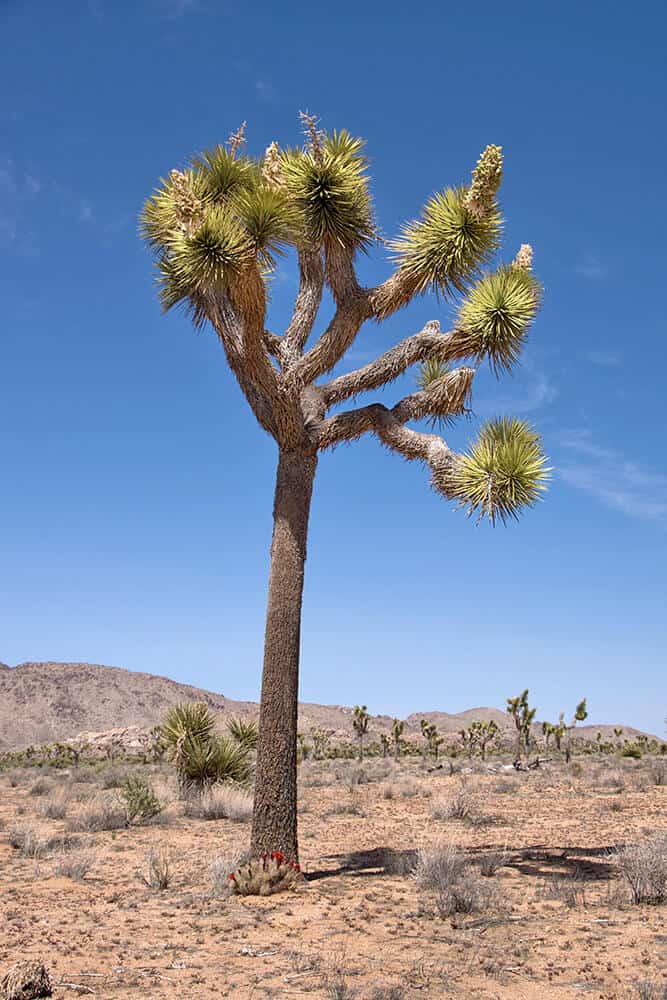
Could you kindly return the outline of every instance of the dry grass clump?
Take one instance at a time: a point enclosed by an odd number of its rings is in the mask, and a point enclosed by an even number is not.
[[[216,855],[210,863],[210,881],[213,896],[230,896],[233,891],[232,881],[229,876],[241,866],[248,863],[250,856],[248,850],[231,855]]]
[[[56,861],[54,867],[54,874],[57,876],[67,877],[77,881],[83,881],[91,868],[97,859],[96,855],[90,850],[83,850],[70,853],[62,852]]]
[[[194,794],[186,799],[184,810],[185,816],[211,821],[227,819],[237,822],[248,822],[252,816],[252,797],[242,789],[227,785],[215,785],[199,794]]]
[[[413,875],[418,888],[435,894],[436,911],[440,917],[448,917],[457,914],[466,914],[484,912],[489,906],[493,897],[493,891],[470,873],[465,857],[456,846],[450,843],[445,843],[435,847],[422,849],[418,853]]]
[[[21,857],[38,859],[43,857],[48,853],[50,846],[49,841],[41,837],[33,827],[29,826],[25,826],[15,825],[10,828],[7,833],[9,845],[20,852]]]
[[[615,852],[614,857],[618,864],[621,874],[630,887],[633,903],[638,904],[667,904],[667,835],[660,834],[642,843],[626,845]]]
[[[146,874],[141,876],[143,883],[149,888],[162,891],[166,890],[171,885],[171,855],[167,850],[155,847],[153,847],[146,853]]]
[[[654,785],[661,787],[667,785],[667,763],[664,761],[655,761],[651,766],[650,771],[651,777]]]
[[[449,797],[436,799],[433,803],[431,810],[431,815],[434,819],[441,820],[455,819],[464,820],[469,820],[475,811],[475,800],[468,788],[462,786],[459,791]]]
[[[554,877],[544,882],[541,893],[543,898],[561,901],[571,910],[584,902],[584,887],[582,881],[578,875],[574,873]]]
[[[44,818],[55,820],[60,820],[66,817],[69,801],[68,795],[63,790],[61,792],[53,796],[47,798],[39,804],[37,812]]]
[[[498,870],[508,864],[511,856],[505,849],[490,851],[483,855],[479,862],[480,873],[485,877],[494,877]]]
[[[84,804],[78,815],[69,820],[67,826],[68,830],[77,831],[96,832],[114,830],[125,828],[128,824],[127,813],[120,803],[103,795],[99,795]]]
[[[43,796],[49,794],[52,788],[51,783],[43,777],[38,777],[33,783],[27,793],[32,796]]]
[[[637,983],[636,989],[636,993],[638,1000],[667,1000],[667,984],[654,983],[648,980]]]
[[[386,800],[392,800],[396,798],[410,799],[414,797],[419,793],[420,789],[415,782],[405,778],[404,780],[385,785],[383,789],[383,798]]]

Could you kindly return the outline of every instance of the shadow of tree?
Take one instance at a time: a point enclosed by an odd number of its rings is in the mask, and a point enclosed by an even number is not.
[[[587,881],[605,881],[610,879],[615,867],[609,857],[619,845],[592,847],[568,846],[556,848],[541,844],[514,848],[508,845],[488,844],[461,850],[472,863],[479,861],[487,854],[502,852],[508,856],[503,867],[511,868],[523,875],[540,879],[561,878],[569,874]],[[308,872],[306,877],[309,882],[339,876],[360,877],[395,875],[408,875],[416,866],[418,853],[416,849],[400,850],[389,847],[378,847],[373,849],[363,850],[329,856],[333,866]]]

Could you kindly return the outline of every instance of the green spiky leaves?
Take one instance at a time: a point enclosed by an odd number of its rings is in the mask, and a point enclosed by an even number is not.
[[[502,222],[495,204],[484,215],[478,215],[469,207],[466,189],[448,189],[430,198],[422,212],[421,218],[404,227],[401,237],[392,244],[402,274],[406,280],[412,294],[432,288],[446,296],[454,290],[464,292],[468,283],[490,259],[499,246]]]
[[[281,176],[286,190],[301,220],[306,241],[313,245],[324,246],[328,243],[350,250],[364,249],[376,236],[368,187],[367,161],[363,153],[363,142],[351,136],[345,131],[334,132],[329,136],[324,136],[304,150],[293,150],[283,155],[281,163]]]
[[[486,516],[494,523],[498,519],[504,522],[511,518],[517,518],[522,509],[535,504],[545,489],[549,478],[549,472],[539,436],[524,422],[517,419],[502,418],[487,423],[482,429],[476,442],[467,453],[461,456],[441,487],[447,496],[457,499],[471,514],[476,513],[480,519]]]
[[[487,358],[496,373],[510,368],[518,359],[527,331],[539,308],[541,300],[541,286],[529,270],[513,263],[485,276],[475,285],[460,308],[457,326],[457,336],[463,352],[480,360]]]
[[[437,360],[429,359],[420,364],[417,373],[417,384],[419,389],[423,390],[427,389],[450,371],[449,363]]]

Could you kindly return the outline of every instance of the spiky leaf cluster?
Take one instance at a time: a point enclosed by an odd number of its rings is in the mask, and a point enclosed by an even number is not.
[[[432,196],[426,204],[419,219],[405,226],[401,236],[392,245],[400,265],[401,272],[415,292],[423,292],[430,288],[448,296],[453,290],[464,292],[468,284],[499,247],[502,221],[495,201],[486,214],[478,215],[472,211],[467,201],[467,188],[449,189]]]
[[[363,142],[343,130],[323,137],[317,147],[289,151],[283,155],[281,162],[281,177],[290,200],[301,221],[305,241],[316,246],[336,245],[348,250],[364,249],[376,238],[367,173],[367,160],[363,153]]]
[[[239,718],[229,720],[227,724],[227,729],[232,739],[241,746],[249,750],[255,749],[257,744],[258,734],[258,727],[256,721],[252,719],[246,720]]]
[[[498,519],[504,522],[510,518],[517,518],[523,508],[535,504],[546,487],[549,475],[539,436],[524,422],[517,419],[500,418],[484,425],[475,444],[462,456],[444,487],[448,495],[457,499],[471,514],[476,513],[480,519],[486,516],[494,523]]]
[[[444,376],[450,372],[450,365],[446,362],[432,359],[428,359],[420,364],[417,373],[417,385],[421,390],[425,390]]]
[[[214,733],[215,719],[206,703],[182,703],[170,709],[160,729],[162,739],[167,747],[167,755],[175,764],[182,787],[192,785],[200,788],[217,782],[232,781],[242,783],[248,780],[251,770],[247,747]]]
[[[457,337],[461,351],[479,360],[487,357],[495,372],[509,369],[517,360],[522,349],[528,328],[539,308],[541,299],[541,286],[530,271],[518,266],[511,265],[484,276],[469,292],[459,311],[457,327]]]

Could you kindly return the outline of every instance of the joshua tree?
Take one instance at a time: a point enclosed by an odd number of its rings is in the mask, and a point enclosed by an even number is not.
[[[401,739],[404,729],[405,722],[394,718],[392,722],[391,732],[393,743],[394,760],[398,760],[401,752]]]
[[[586,704],[586,697],[576,706],[571,723],[567,728],[567,738],[565,754],[566,762],[570,762],[572,750],[572,741],[574,730],[578,721],[584,721],[588,716]],[[561,714],[561,721],[563,717]]]
[[[549,747],[549,741],[552,735],[554,735],[556,731],[556,726],[550,722],[544,721],[542,724],[542,733],[544,737],[545,745],[545,749],[548,754]]]
[[[365,705],[363,706],[356,705],[353,711],[353,726],[359,742],[359,760],[363,760],[363,742],[368,729],[369,720],[370,718]]]
[[[388,756],[392,741],[389,735],[382,733],[380,736],[380,741],[382,756],[384,759]]]
[[[435,723],[429,723],[426,719],[422,719],[420,724],[422,733],[426,741],[428,751],[433,755],[436,760],[438,759],[439,749],[444,741],[444,737],[439,734]]]
[[[310,734],[313,747],[313,755],[316,760],[323,759],[326,754],[330,740],[330,733],[318,727],[311,727]]]
[[[482,760],[486,760],[486,755],[487,747],[495,740],[499,733],[499,728],[493,719],[486,722],[473,722],[470,728],[473,732],[476,745],[479,746],[480,754]]]
[[[433,486],[445,498],[494,523],[512,518],[538,500],[549,476],[538,435],[517,419],[498,419],[485,424],[467,452],[456,454],[441,435],[406,426],[412,421],[429,420],[441,426],[469,410],[475,367],[486,359],[497,374],[517,362],[528,329],[540,306],[540,286],[531,271],[532,248],[524,244],[511,263],[493,264],[500,245],[502,221],[496,197],[502,174],[502,148],[489,145],[482,153],[469,183],[433,194],[418,217],[387,245],[374,222],[363,142],[344,131],[323,134],[311,116],[303,116],[306,138],[303,147],[281,150],[275,142],[257,159],[245,154],[243,126],[230,140],[193,158],[185,170],[172,170],[147,202],[142,215],[143,234],[156,254],[163,308],[184,306],[198,328],[209,322],[220,341],[230,367],[258,423],[276,442],[278,454],[251,845],[253,855],[279,850],[291,859],[297,856],[296,793],[297,698],[303,580],[313,481],[320,452],[369,434],[406,459],[425,463]],[[429,290],[446,300],[460,298],[448,333],[434,320],[358,370],[330,377],[367,321],[384,321]],[[292,317],[282,335],[266,328],[269,281],[279,255],[290,247],[298,258],[300,282]],[[384,387],[419,364],[419,387],[391,407],[379,402],[341,410],[340,406],[358,395]],[[377,287],[361,287],[355,269],[355,256],[375,244],[390,246],[393,272]],[[333,301],[333,315],[319,337],[311,337],[325,289]]]
[[[530,751],[531,733],[531,728],[536,712],[536,708],[530,708],[528,702],[529,690],[525,689],[520,696],[507,699],[507,712],[512,716],[517,732],[517,758],[520,759],[524,751],[528,757]]]

